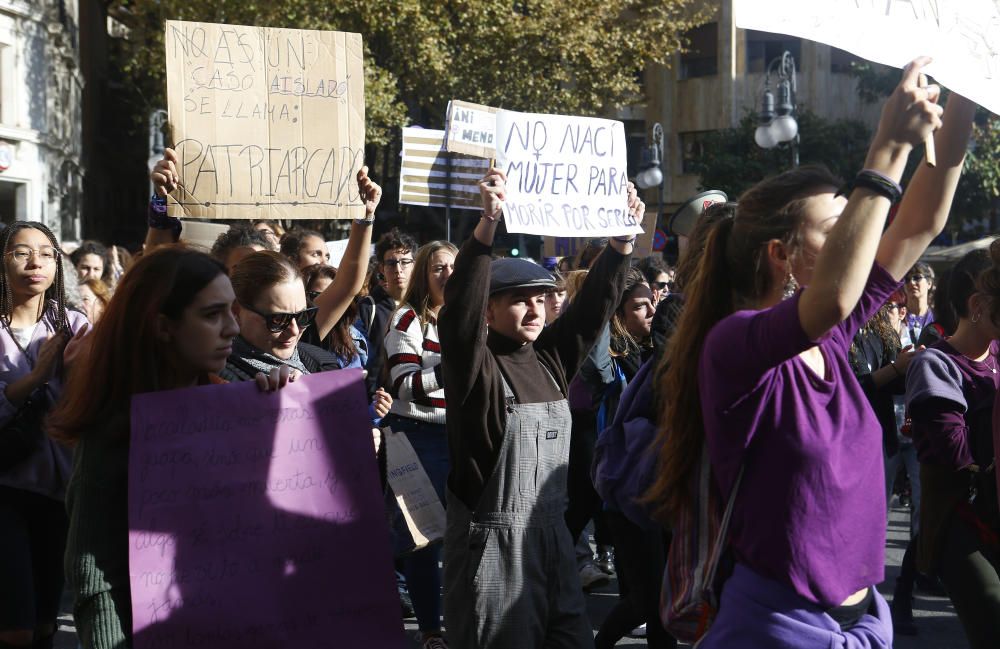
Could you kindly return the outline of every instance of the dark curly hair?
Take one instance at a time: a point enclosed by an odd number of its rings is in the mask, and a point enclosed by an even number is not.
[[[84,240],[69,256],[71,262],[75,268],[85,255],[92,254],[101,258],[103,263],[103,269],[101,279],[107,283],[110,279],[112,270],[111,265],[111,257],[108,249],[104,245],[97,241],[91,240]]]
[[[265,250],[271,250],[271,243],[263,233],[242,224],[231,226],[229,230],[219,235],[213,245],[210,252],[213,257],[224,263],[230,252],[236,248],[258,246]]]

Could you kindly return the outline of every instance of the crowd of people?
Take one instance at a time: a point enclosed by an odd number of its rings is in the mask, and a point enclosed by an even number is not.
[[[887,101],[863,169],[846,183],[820,166],[806,166],[763,180],[733,202],[708,206],[687,233],[676,270],[656,256],[634,261],[635,235],[591,241],[575,256],[544,267],[528,259],[495,257],[493,247],[506,195],[504,170],[491,168],[479,184],[484,207],[472,236],[459,247],[447,241],[418,242],[395,228],[371,242],[381,190],[363,167],[356,179],[366,216],[353,221],[344,257],[334,268],[321,233],[270,221],[237,223],[205,251],[177,242],[182,224],[167,214],[167,197],[178,188],[177,157],[169,148],[153,171],[146,242],[138,252],[85,240],[70,255],[44,224],[19,221],[1,231],[0,326],[0,648],[52,647],[63,590],[69,588],[79,642],[87,649],[120,649],[132,643],[127,517],[131,395],[184,387],[250,381],[267,393],[314,373],[364,368],[376,464],[385,473],[385,429],[406,434],[447,516],[442,540],[417,545],[383,476],[386,529],[395,557],[403,615],[415,615],[423,648],[495,649],[516,647],[609,648],[632,632],[657,649],[677,646],[663,575],[679,568],[687,521],[706,494],[725,507],[718,591],[699,647],[889,647],[896,634],[919,633],[912,613],[914,584],[948,594],[973,649],[1000,647],[1000,519],[994,449],[1000,327],[1000,244],[970,254],[940,276],[919,258],[946,223],[961,172],[976,106],[955,93],[939,108],[939,88],[917,82],[925,60],[916,60]],[[912,510],[910,542],[890,605],[880,596],[889,499],[898,491]],[[628,417],[646,419],[648,439],[638,440],[628,490],[611,492],[601,478],[612,429]],[[583,590],[606,582],[616,574],[620,596],[594,637]],[[899,184],[911,151],[934,136],[938,165],[920,165],[904,192]],[[627,210],[641,216],[646,207],[629,183]]]

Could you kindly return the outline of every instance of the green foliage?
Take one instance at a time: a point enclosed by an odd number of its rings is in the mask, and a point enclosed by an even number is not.
[[[694,167],[700,178],[703,189],[722,189],[733,199],[760,180],[791,168],[791,152],[788,144],[766,151],[755,144],[754,135],[757,124],[755,113],[747,112],[737,127],[714,132],[704,140],[704,153]],[[801,164],[817,163],[824,164],[836,174],[846,179],[852,177],[862,166],[871,134],[863,123],[852,120],[826,120],[807,110],[801,110],[797,117],[799,123]]]
[[[638,73],[646,63],[668,64],[670,56],[682,48],[684,31],[705,21],[705,16],[694,9],[705,4],[702,0],[627,0],[609,3],[605,0],[523,0],[505,3],[492,0],[397,0],[376,5],[358,0],[173,0],[113,0],[109,11],[132,30],[121,54],[121,65],[138,96],[147,104],[142,112],[164,104],[163,28],[167,19],[360,32],[365,40],[367,140],[374,145],[388,142],[391,131],[413,119],[428,127],[442,127],[448,99],[461,99],[518,110],[592,115],[641,100]]]

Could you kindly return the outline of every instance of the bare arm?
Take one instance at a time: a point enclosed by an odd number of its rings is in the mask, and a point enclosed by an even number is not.
[[[353,222],[344,256],[338,268],[335,280],[314,300],[318,310],[315,323],[320,340],[324,339],[338,322],[362,288],[367,269],[372,235],[372,224],[375,210],[379,204],[382,192],[381,188],[368,177],[368,169],[366,165],[359,171],[357,179],[360,193],[366,204],[366,223]]]
[[[964,164],[966,152],[970,138],[976,105],[960,95],[952,94],[942,117],[943,127],[935,134],[935,144],[938,155],[937,166],[920,165],[906,191],[897,216],[882,238],[876,259],[897,280],[902,279],[932,241],[943,229],[946,223]]]
[[[818,339],[849,316],[859,301],[871,271],[890,206],[888,199],[870,190],[859,187],[853,191],[847,204],[818,256],[812,282],[800,297],[798,311],[803,330],[811,340]],[[865,168],[882,173],[898,182],[901,177],[908,157],[913,147],[940,125],[941,108],[934,102],[940,89],[918,87],[920,69],[931,61],[925,57],[916,60],[908,66],[899,85],[884,106],[879,127],[866,159]]]

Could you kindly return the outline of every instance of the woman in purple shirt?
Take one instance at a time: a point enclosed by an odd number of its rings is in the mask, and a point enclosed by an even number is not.
[[[993,306],[1000,298],[1000,257],[1000,245],[994,244],[989,255],[984,249],[971,252],[956,264],[949,277],[948,300],[959,321],[954,335],[933,344],[914,360],[907,372],[907,408],[912,421],[912,432],[920,464],[921,500],[917,561],[922,572],[939,576],[950,597],[973,649],[994,649],[1000,645],[1000,513],[997,496],[992,424],[995,399],[1000,385],[996,340],[1000,334],[1000,310]]]
[[[0,473],[0,647],[52,647],[63,584],[62,558],[67,522],[63,503],[71,455],[39,432],[38,444],[22,458],[3,457]],[[62,253],[52,232],[39,222],[17,222],[0,233],[0,250],[4,251],[0,289],[0,435],[22,407],[49,409],[60,394],[64,364],[71,360],[88,325],[84,315],[66,309],[63,283]]]
[[[730,546],[737,563],[723,590],[718,616],[699,647],[887,647],[893,635],[886,604],[871,586],[883,580],[885,512],[880,426],[846,360],[853,335],[898,287],[903,276],[945,224],[961,170],[975,105],[953,94],[942,124],[938,87],[919,87],[920,69],[930,61],[924,57],[911,63],[885,107],[864,168],[844,197],[837,193],[838,181],[822,168],[805,166],[760,183],[740,198],[735,219],[721,221],[710,235],[700,267],[686,290],[685,308],[667,354],[659,392],[665,397],[661,476],[651,495],[658,497],[665,520],[687,506],[691,473],[706,443],[715,484],[725,498],[743,473],[730,525]],[[918,169],[895,221],[882,233],[909,153],[937,128],[938,166]]]

